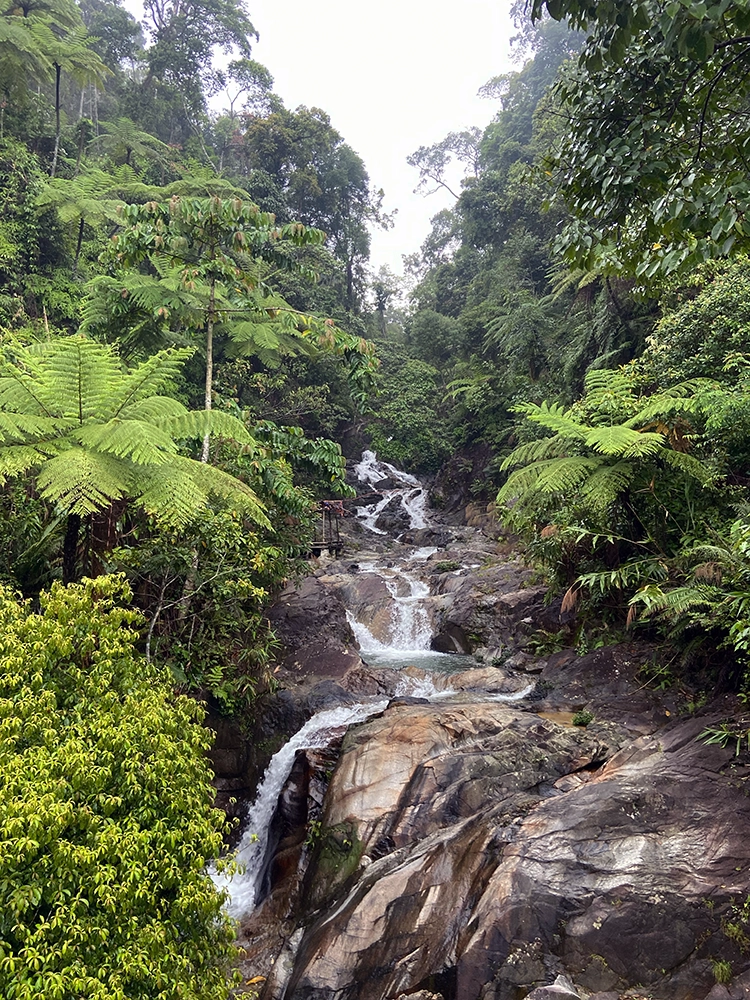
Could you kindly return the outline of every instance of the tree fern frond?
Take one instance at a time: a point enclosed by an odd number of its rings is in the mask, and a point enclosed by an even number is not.
[[[91,418],[97,417],[105,409],[117,380],[122,374],[122,368],[117,358],[107,346],[88,341],[79,336],[52,341],[44,345],[36,371],[38,386],[38,395],[49,412],[82,423]],[[30,360],[27,354],[25,362]]]
[[[290,356],[304,354],[311,357],[317,355],[318,351],[314,343],[308,338],[301,335],[295,330],[281,329],[278,324],[249,322],[237,324],[230,332],[231,337],[230,354],[238,356],[256,356],[264,361],[273,354]],[[237,338],[234,331],[245,326],[245,334]]]
[[[53,418],[15,413],[10,413],[0,410],[0,444],[28,441],[34,438],[52,437],[59,430],[57,422]]]
[[[143,466],[136,470],[133,485],[134,493],[141,507],[163,523],[177,527],[183,527],[192,521],[206,506],[210,493],[196,481],[189,467],[177,461],[165,466],[153,467]]]
[[[189,463],[190,473],[198,486],[205,490],[208,494],[220,497],[226,500],[256,523],[270,529],[271,525],[264,511],[263,505],[253,490],[245,484],[219,469],[206,463],[191,462],[187,458],[184,462]]]
[[[86,448],[132,461],[136,464],[147,464],[160,465],[170,460],[170,456],[177,453],[177,447],[170,434],[158,427],[141,421],[115,418],[106,423],[86,425],[74,433],[73,437]]]
[[[501,470],[506,471],[518,465],[523,465],[549,458],[561,457],[565,454],[569,446],[569,440],[559,436],[555,436],[525,443],[517,447],[502,463]]]
[[[249,443],[253,439],[244,424],[237,418],[221,410],[200,411],[190,411],[157,421],[158,425],[175,438],[203,438],[206,433],[219,435],[227,439],[243,444]]]
[[[523,414],[529,419],[565,437],[584,440],[589,428],[574,419],[570,410],[566,410],[562,405],[555,403],[550,404],[545,401],[541,404],[525,403],[515,407],[516,411]]]
[[[274,350],[279,347],[279,333],[271,322],[245,320],[233,324],[231,331],[231,338],[235,345],[253,349],[257,347]]]
[[[497,494],[496,502],[501,506],[517,500],[522,503],[529,498],[537,484],[539,476],[539,470],[537,464],[532,464],[513,471]]]
[[[184,405],[174,398],[165,396],[155,396],[144,398],[128,404],[122,415],[128,419],[145,421],[155,424],[182,416],[188,411]]]
[[[206,505],[211,497],[221,497],[256,523],[266,527],[271,527],[262,505],[254,491],[239,480],[208,464],[178,456],[169,467],[143,467],[136,472],[135,484],[139,501],[144,508],[161,520],[179,527],[189,523]]]
[[[666,463],[695,479],[703,486],[708,486],[716,480],[716,474],[699,460],[688,454],[665,448],[662,457]]]
[[[565,458],[553,459],[537,463],[533,466],[538,471],[537,488],[541,493],[564,493],[580,487],[602,463],[601,459],[574,456]]]
[[[585,403],[589,407],[610,409],[613,403],[624,405],[633,400],[633,377],[621,369],[592,368],[587,371],[584,380]]]
[[[693,584],[665,590],[655,584],[640,588],[629,602],[631,606],[643,605],[642,616],[647,617],[656,614],[662,614],[668,617],[678,617],[691,610],[716,606],[721,601],[723,594],[721,588],[707,584]]]
[[[613,465],[603,465],[596,469],[581,486],[581,492],[583,497],[599,509],[605,509],[615,502],[620,495],[629,487],[634,475],[634,468],[629,462],[621,461]]]
[[[142,400],[149,400],[150,405],[155,406],[160,392],[171,384],[186,360],[194,354],[194,349],[190,348],[175,349],[169,348],[159,352],[138,365],[136,369],[126,374],[121,382],[121,387],[112,399],[111,410],[113,416],[126,415],[132,406]]]
[[[43,464],[36,480],[42,497],[60,505],[70,512],[85,515],[102,509],[115,500],[131,495],[132,476],[128,475],[128,468],[114,456],[89,451],[83,448],[71,447]]]
[[[664,438],[660,435],[653,435],[644,434],[622,425],[618,425],[596,427],[588,431],[585,438],[585,444],[599,453],[612,456],[625,455],[643,455],[652,453],[664,446]]]
[[[8,478],[13,478],[41,465],[48,459],[48,454],[31,445],[9,445],[0,449],[0,484],[4,484]]]

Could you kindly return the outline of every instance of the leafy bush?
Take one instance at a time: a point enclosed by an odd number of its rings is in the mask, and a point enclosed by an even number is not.
[[[234,958],[233,929],[205,867],[221,848],[224,820],[213,807],[205,753],[212,736],[199,724],[201,710],[192,700],[173,696],[165,677],[133,652],[139,615],[116,604],[130,595],[122,582],[110,576],[67,588],[56,585],[40,598],[41,611],[34,613],[4,588],[0,592],[0,819],[0,994],[7,1000],[57,1000],[68,997],[126,1000],[148,997],[223,1000],[229,993],[228,971]]]

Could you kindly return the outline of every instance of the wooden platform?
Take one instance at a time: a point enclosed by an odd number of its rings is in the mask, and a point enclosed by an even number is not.
[[[316,541],[311,544],[311,555],[317,557],[321,555],[323,551],[327,549],[330,555],[339,554],[343,548],[343,541],[324,541],[320,542]]]

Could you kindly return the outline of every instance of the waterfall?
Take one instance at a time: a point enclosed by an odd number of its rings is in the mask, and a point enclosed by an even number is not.
[[[235,857],[243,870],[232,877],[213,871],[212,877],[219,888],[227,890],[227,912],[238,918],[250,912],[255,906],[267,859],[269,831],[279,797],[300,750],[327,747],[352,724],[362,722],[384,710],[388,701],[372,700],[318,712],[298,731],[270,761],[248,813],[245,829]],[[430,594],[430,587],[417,576],[418,567],[438,550],[434,547],[422,547],[410,551],[400,566],[385,566],[373,560],[359,564],[362,572],[377,573],[383,580],[392,600],[390,635],[387,643],[381,642],[348,610],[347,617],[363,652],[374,662],[380,656],[403,665],[407,657],[418,657],[423,664],[426,656],[452,662],[458,658],[430,652],[431,624],[425,603]],[[360,509],[359,516],[374,533],[386,534],[374,524],[381,510],[398,495],[414,529],[427,527],[427,494],[416,478],[378,460],[373,452],[366,451],[355,469],[361,481],[375,485],[387,478],[394,486],[385,489],[383,499],[368,509]],[[402,675],[394,696],[411,696],[437,700],[457,694],[443,676],[437,688],[431,676],[422,672],[422,676]]]
[[[370,508],[359,508],[357,515],[363,522],[367,528],[377,534],[386,535],[385,531],[377,527],[375,523],[383,510],[396,495],[400,497],[402,506],[410,517],[410,529],[419,529],[427,527],[427,493],[417,478],[396,468],[388,463],[379,461],[374,451],[363,451],[362,460],[353,468],[359,480],[372,486],[388,479],[397,485],[382,489],[383,498]]]
[[[404,568],[382,566],[375,562],[363,563],[359,564],[362,572],[378,574],[383,580],[392,600],[390,634],[388,643],[383,643],[374,636],[365,623],[359,622],[351,612],[347,612],[347,617],[363,653],[369,652],[414,654],[429,651],[432,634],[431,622],[424,601],[430,594],[429,586]]]
[[[315,714],[272,758],[258,787],[256,798],[249,810],[244,832],[235,856],[243,870],[231,877],[212,869],[211,876],[217,888],[225,890],[228,896],[225,910],[238,919],[254,909],[261,876],[264,868],[270,827],[280,794],[292,769],[296,755],[301,750],[327,747],[351,725],[365,721],[385,709],[389,701],[383,699],[323,710]],[[435,699],[447,697],[455,693],[448,685],[439,691],[430,678],[413,678],[406,675],[398,684],[395,694]]]

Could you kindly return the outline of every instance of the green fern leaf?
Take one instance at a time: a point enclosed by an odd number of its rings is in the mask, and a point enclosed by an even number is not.
[[[524,465],[549,458],[560,457],[565,454],[569,446],[569,441],[559,436],[545,438],[525,443],[516,448],[502,463],[501,470],[506,471],[517,465]]]
[[[39,466],[47,460],[48,456],[45,452],[35,447],[27,445],[9,445],[0,449],[0,484],[4,484],[8,478],[13,478]]]
[[[536,463],[536,467],[539,473],[537,488],[544,493],[566,493],[580,487],[601,464],[601,459],[581,457],[569,457]]]
[[[716,473],[710,469],[692,455],[667,449],[662,456],[666,463],[695,479],[704,487],[712,484],[716,479]]]
[[[132,476],[128,474],[128,468],[115,457],[94,452],[81,448],[71,447],[42,465],[37,478],[37,484],[42,497],[60,505],[69,512],[85,515],[105,508],[114,500],[131,495]]]
[[[122,378],[120,391],[114,394],[111,401],[111,411],[113,416],[130,415],[131,407],[143,400],[148,400],[150,407],[155,407],[160,393],[171,384],[179,373],[186,360],[194,354],[194,349],[190,348],[174,349],[170,348],[159,352],[142,363],[134,370]]]
[[[582,496],[594,506],[600,509],[604,509],[612,505],[628,488],[632,481],[634,473],[633,467],[629,462],[621,461],[613,465],[603,465],[594,471],[581,487]]]
[[[178,438],[203,438],[206,433],[218,435],[241,444],[249,443],[252,438],[242,421],[223,411],[217,410],[187,411],[183,414],[167,418],[159,422],[160,426],[172,436]]]
[[[584,440],[589,428],[581,424],[572,417],[571,412],[559,404],[543,402],[539,405],[531,403],[524,404],[516,408],[517,412],[523,412],[527,418],[565,437]]]
[[[643,438],[648,437],[625,426],[619,425],[596,427],[586,433],[585,444],[599,453],[612,456],[627,455],[634,455],[634,449],[638,449],[636,454],[643,454]],[[656,435],[659,446],[663,446],[664,440],[661,435]]]
[[[140,421],[115,418],[103,424],[93,424],[83,427],[72,436],[86,448],[132,461],[136,464],[147,464],[160,465],[170,460],[170,456],[177,453],[177,447],[171,435],[160,428]]]

